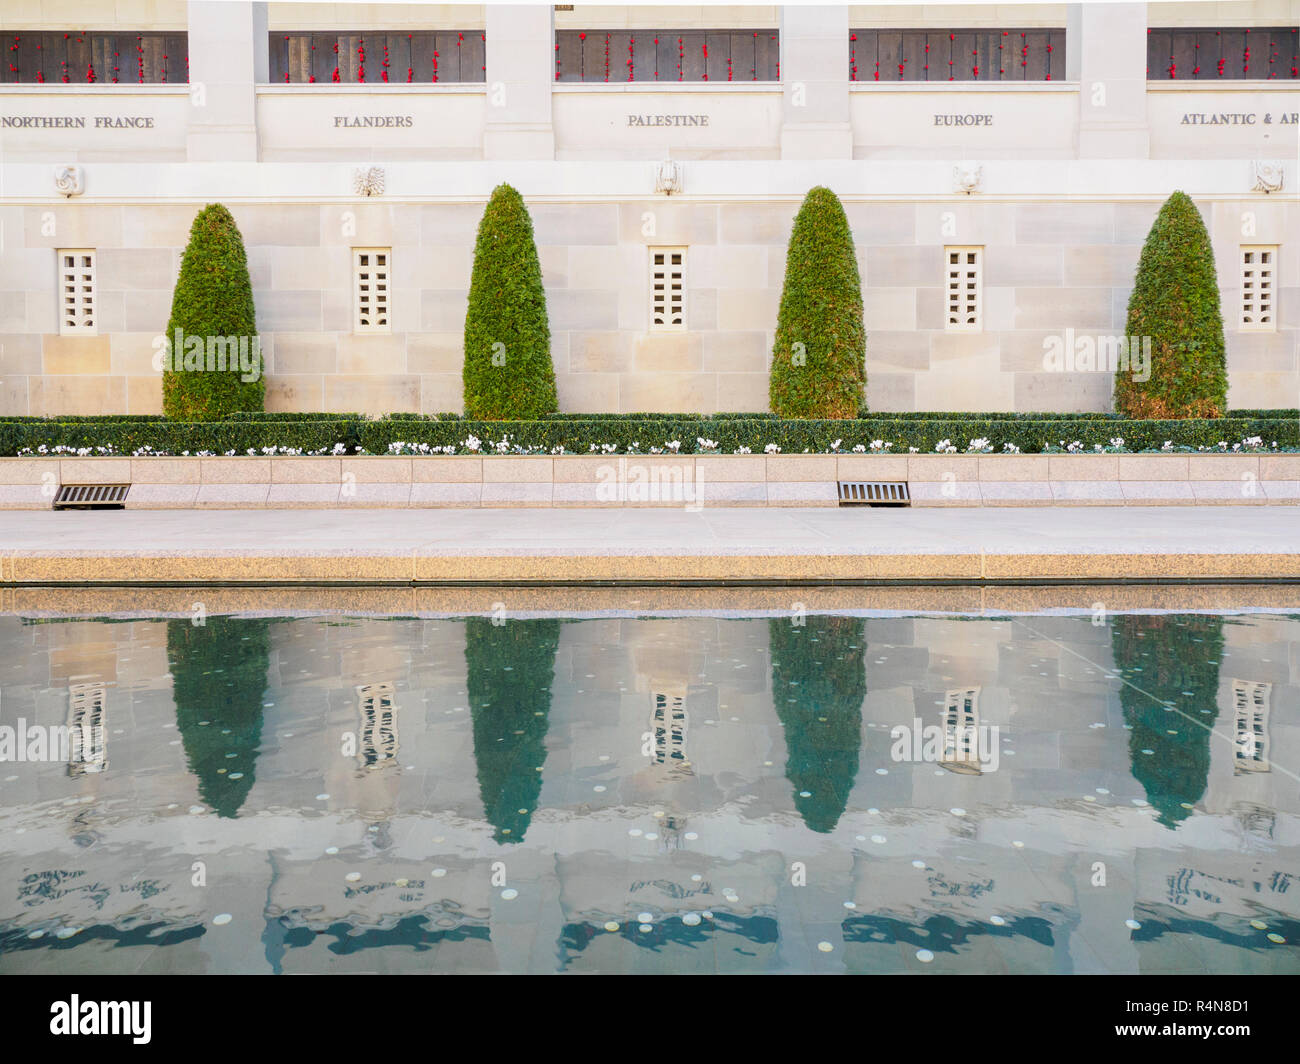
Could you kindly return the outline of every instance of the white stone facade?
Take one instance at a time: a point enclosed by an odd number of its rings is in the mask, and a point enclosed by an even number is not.
[[[1300,405],[1300,204],[1297,200],[1300,79],[1204,82],[1147,79],[1146,27],[1300,25],[1300,0],[1203,5],[1141,3],[957,8],[844,7],[586,8],[554,13],[549,6],[321,5],[182,2],[134,5],[102,1],[81,12],[87,28],[189,31],[189,85],[0,85],[2,115],[77,120],[0,126],[0,414],[157,413],[162,400],[152,341],[163,331],[190,221],[206,202],[230,207],[247,245],[268,376],[268,409],[450,412],[461,408],[462,331],[476,227],[490,189],[503,180],[519,188],[531,208],[547,292],[561,409],[578,412],[766,410],[767,373],[792,219],[809,187],[826,183],[844,201],[858,251],[868,338],[868,401],[873,410],[1109,410],[1112,374],[1046,369],[1044,344],[1053,336],[1119,337],[1139,252],[1158,207],[1175,188],[1189,192],[1206,218],[1219,268],[1233,408]],[[717,26],[779,29],[781,82],[556,82],[553,75],[555,30]],[[850,82],[849,28],[958,25],[1064,27],[1070,36],[1064,82]],[[435,84],[269,84],[265,41],[269,32],[339,29],[472,29],[485,35],[485,81]],[[351,248],[391,248],[391,327],[380,335],[355,332]],[[96,327],[60,335],[57,251],[92,248],[96,254]],[[982,249],[979,327],[951,330],[945,318],[945,247]],[[651,325],[650,248],[685,248],[685,327],[661,332]],[[1241,247],[1276,247],[1273,322],[1241,325]],[[38,3],[6,23],[18,30],[63,29],[61,6]],[[679,163],[681,191],[655,191],[664,159]],[[80,166],[82,191],[69,196],[53,173]],[[381,190],[356,188],[356,173],[382,173]]]

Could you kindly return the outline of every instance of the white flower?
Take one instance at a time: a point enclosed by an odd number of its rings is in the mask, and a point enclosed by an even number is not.
[[[472,452],[477,452],[481,449],[482,441],[471,433],[466,440],[462,441],[462,445],[468,450]]]
[[[677,453],[681,447],[681,443],[677,440],[667,441],[664,446],[673,453]]]
[[[1007,442],[1003,446],[1003,452],[1009,454],[1020,454],[1020,448],[1013,443]]]
[[[765,446],[764,450],[766,454],[775,454],[780,453],[780,447],[774,443],[770,443]]]
[[[735,454],[743,454],[747,455],[752,453],[750,448],[746,446],[741,446],[734,451]]]
[[[866,449],[865,445],[860,444],[856,444],[852,449],[854,453],[864,453]]]

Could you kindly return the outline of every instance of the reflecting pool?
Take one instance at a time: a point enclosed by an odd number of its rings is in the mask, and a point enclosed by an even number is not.
[[[0,616],[0,973],[630,972],[1300,973],[1300,612],[972,612],[842,609],[516,611],[499,602],[472,615],[449,613],[118,611],[92,617],[28,610]]]

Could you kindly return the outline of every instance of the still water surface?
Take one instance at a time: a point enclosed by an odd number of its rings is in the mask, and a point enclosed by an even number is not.
[[[0,722],[14,738],[0,769],[0,972],[1236,972],[1300,972],[1300,616],[1258,613],[980,616],[882,614],[459,617],[229,616],[152,618],[0,617]],[[72,722],[87,740],[53,760],[17,760],[20,738]]]

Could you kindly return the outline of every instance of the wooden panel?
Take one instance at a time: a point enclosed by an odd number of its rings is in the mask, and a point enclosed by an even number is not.
[[[869,47],[874,47],[874,33],[868,41],[866,32],[850,30],[850,80],[854,82],[869,80],[873,70],[874,58],[867,62]]]
[[[902,48],[902,34],[894,31],[881,31],[878,35],[877,58],[880,82],[893,82],[899,80],[899,72],[898,67],[901,60]]]
[[[731,81],[751,81],[754,62],[754,38],[750,32],[739,32],[728,35],[727,42],[729,64],[727,78]]]
[[[462,65],[461,76],[462,80],[468,82],[486,82],[485,58],[486,54],[485,41],[485,35],[480,31],[470,31],[465,33],[465,40],[462,57]]]
[[[149,83],[161,83],[162,77],[163,62],[162,57],[165,49],[163,37],[159,34],[145,35],[143,42],[146,78]]]
[[[721,33],[701,34],[701,45],[703,53],[704,69],[703,77],[709,81],[726,83],[728,70],[727,64],[730,48],[729,34]]]
[[[683,80],[694,82],[703,81],[706,73],[706,35],[700,32],[682,33],[683,43]]]
[[[11,41],[7,65],[12,64],[17,65],[16,80],[26,83],[39,82],[38,73],[43,70],[44,52],[44,42],[41,35],[36,33],[22,33],[16,42]],[[86,66],[84,62],[76,66],[70,66],[69,75],[78,83],[86,81]],[[51,71],[44,71],[45,83],[58,80],[58,74],[51,78]],[[12,47],[16,43],[16,50]]]
[[[287,35],[273,33],[268,35],[268,77],[272,84],[282,83],[288,80],[289,63],[288,54],[292,44]]]
[[[1049,80],[1057,81],[1066,79],[1066,61],[1067,57],[1066,42],[1066,30],[1062,29],[1048,30],[1048,37],[1049,55],[1047,64]]]
[[[609,78],[611,83],[626,83],[629,79],[632,69],[629,62],[632,58],[631,44],[632,34],[627,31],[611,31],[609,35]]]
[[[188,80],[187,73],[188,39],[186,34],[170,34],[165,36],[164,70],[163,74],[166,82],[184,84]]]
[[[951,75],[955,80],[962,81],[972,80],[974,76],[973,71],[976,64],[976,34],[972,31],[958,31],[953,34]]]
[[[657,54],[657,50],[654,43],[656,34],[651,30],[638,30],[630,35],[631,57],[631,65],[629,72],[633,81],[653,81]]]
[[[89,50],[88,63],[93,65],[97,84],[107,83],[111,84],[112,50],[111,41],[104,34],[91,34],[87,40]],[[51,48],[54,42],[48,38],[52,35],[46,35],[45,48],[46,52],[45,63],[45,75],[47,81],[58,81],[56,54]],[[64,43],[60,37],[58,44],[61,50]]]
[[[580,81],[582,72],[582,43],[576,33],[564,32],[557,35],[557,42],[559,47],[558,60],[559,80],[563,82]]]
[[[765,31],[758,31],[756,37],[756,81],[779,81],[779,41],[778,34]]]
[[[603,81],[604,45],[604,32],[584,32],[579,34],[581,45],[580,49],[581,53],[581,81]]]
[[[902,81],[924,81],[927,76],[926,66],[927,56],[925,46],[927,42],[925,33],[920,31],[903,31],[901,35],[899,62],[903,64]],[[896,65],[890,72],[890,80],[897,78],[899,72]]]
[[[948,33],[926,32],[922,68],[925,81],[939,81],[946,80],[948,76],[948,62],[951,52],[951,44]]]
[[[1158,72],[1157,79],[1162,80],[1166,78],[1187,79],[1191,77],[1197,64],[1196,59],[1198,51],[1198,36],[1195,31],[1178,29],[1172,33],[1170,51],[1164,70]]]
[[[432,34],[412,34],[409,43],[411,57],[409,62],[412,84],[427,84],[433,81],[433,55],[435,48],[435,41]]]
[[[1241,30],[1224,30],[1218,32],[1221,39],[1222,78],[1241,79],[1243,75],[1243,59],[1246,34]]]
[[[1174,43],[1174,30],[1147,30],[1147,81],[1157,81],[1170,76],[1164,70],[1169,65],[1169,56],[1173,55]],[[1218,38],[1214,38],[1214,42],[1218,48]]]

